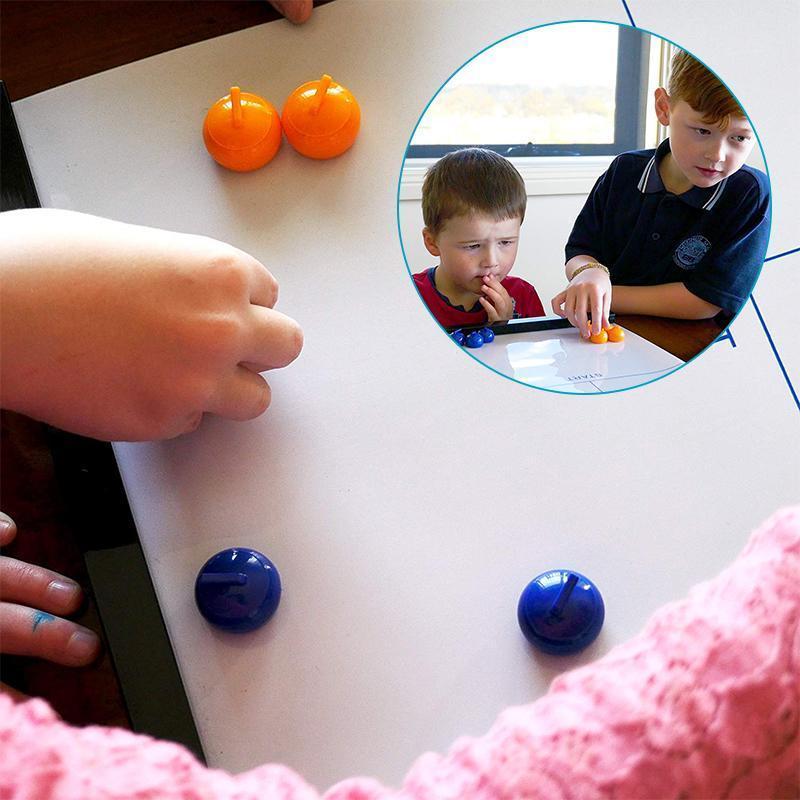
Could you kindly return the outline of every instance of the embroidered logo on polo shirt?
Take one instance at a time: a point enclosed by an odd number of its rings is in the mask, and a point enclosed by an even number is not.
[[[711,243],[703,235],[695,235],[682,241],[675,250],[673,257],[674,262],[680,267],[687,270],[692,269],[699,263],[711,247]]]

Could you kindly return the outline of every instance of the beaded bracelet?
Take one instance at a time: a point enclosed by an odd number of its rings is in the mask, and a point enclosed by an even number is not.
[[[596,262],[589,262],[578,267],[573,273],[570,279],[570,282],[579,274],[583,271],[590,268],[598,268],[604,271],[608,275],[610,276],[610,272],[608,268],[600,263],[595,261]]]

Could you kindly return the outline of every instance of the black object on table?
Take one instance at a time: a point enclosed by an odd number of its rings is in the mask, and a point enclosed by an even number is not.
[[[449,334],[461,329],[466,334],[472,331],[479,331],[488,327],[496,336],[522,333],[534,331],[564,329],[573,327],[568,319],[557,317],[530,317],[514,319],[489,325],[485,324],[480,324],[468,326],[450,326],[445,329]],[[609,316],[609,322],[613,323],[617,316],[612,312]]]

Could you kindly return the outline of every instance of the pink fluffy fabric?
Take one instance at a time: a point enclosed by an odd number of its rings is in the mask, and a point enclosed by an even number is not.
[[[322,800],[454,800],[640,798],[800,798],[800,508],[780,511],[755,532],[737,561],[716,578],[693,589],[687,599],[661,608],[637,637],[592,664],[560,676],[540,701],[504,711],[485,736],[458,740],[446,755],[425,754],[413,765],[400,789],[390,789],[369,778],[348,779],[327,790]],[[8,697],[0,697],[0,798],[48,798],[68,800],[129,800],[186,798],[321,800],[318,792],[285,766],[267,765],[236,776],[203,767],[182,747],[119,730],[90,727],[78,730],[62,723],[42,700],[14,704]]]

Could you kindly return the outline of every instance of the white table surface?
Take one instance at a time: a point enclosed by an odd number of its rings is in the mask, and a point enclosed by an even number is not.
[[[596,657],[637,632],[654,609],[719,571],[737,555],[750,529],[778,506],[799,499],[800,415],[752,303],[731,326],[737,346],[722,342],[672,376],[629,392],[589,397],[548,393],[501,378],[466,355],[439,330],[419,302],[403,261],[396,226],[396,189],[407,138],[430,95],[463,61],[489,43],[522,28],[573,17],[628,22],[619,0],[353,2],[336,0],[300,29],[281,21],[200,43],[37,95],[14,104],[43,204],[223,238],[261,258],[281,281],[281,310],[299,319],[307,335],[304,352],[292,367],[270,375],[274,404],[262,418],[245,424],[209,418],[195,434],[169,442],[115,446],[126,489],[204,746],[213,765],[237,771],[268,761],[286,762],[321,788],[356,772],[396,783],[423,749],[444,750],[459,734],[482,734],[503,707],[536,699],[560,670]],[[756,122],[772,171],[775,208],[771,254],[798,246],[798,105],[788,101],[797,71],[797,4],[630,0],[635,23],[687,46],[724,75]],[[324,164],[303,159],[286,146],[268,168],[245,176],[220,170],[204,152],[199,132],[206,109],[235,82],[280,104],[294,87],[327,71],[351,89],[362,104],[364,126],[353,150]],[[531,654],[517,627],[514,609],[523,586],[540,571],[563,565],[594,578],[606,600],[606,625],[597,642],[581,656],[563,660]],[[211,554],[234,544],[257,547],[281,569],[285,592],[278,613],[264,629],[241,637],[211,630],[194,608],[192,589],[196,571]],[[800,381],[796,318],[800,253],[767,264],[755,296],[789,376]]]

